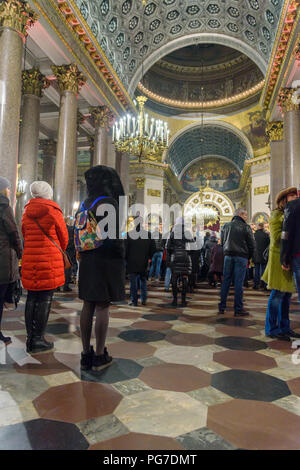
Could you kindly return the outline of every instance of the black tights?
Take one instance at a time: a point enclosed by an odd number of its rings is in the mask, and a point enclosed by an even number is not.
[[[94,312],[96,315],[95,331],[96,343],[96,355],[102,355],[104,351],[105,342],[108,328],[109,320],[109,303],[98,303],[94,302],[84,301],[84,303],[80,318],[81,339],[82,341],[84,354],[90,353],[90,344],[93,320]]]
[[[6,293],[9,286],[8,284],[1,284],[0,287],[0,332],[1,330],[1,323],[2,319],[3,309],[4,306]]]

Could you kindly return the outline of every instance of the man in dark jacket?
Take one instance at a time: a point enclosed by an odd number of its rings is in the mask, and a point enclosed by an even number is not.
[[[74,240],[74,230],[70,217],[65,217],[65,221],[68,232],[69,239],[68,244],[66,251],[67,254],[72,266],[68,269],[65,270],[65,283],[63,288],[63,292],[70,292],[73,290],[69,287],[70,281],[71,283],[72,270],[73,266],[76,262],[76,254]]]
[[[300,302],[300,199],[298,198],[287,203],[284,212],[285,217],[284,218],[282,234],[281,238],[280,257],[281,265],[284,270],[291,270],[293,271],[297,289],[299,302]]]
[[[255,265],[254,284],[253,289],[258,289],[260,282],[262,287],[266,290],[266,285],[264,281],[260,281],[265,269],[266,265],[266,261],[264,258],[264,253],[270,243],[270,238],[268,234],[264,230],[264,223],[259,223],[256,231],[254,235],[255,241],[255,248],[254,252],[253,261]]]
[[[151,259],[156,250],[155,241],[151,237],[151,233],[144,230],[142,226],[142,218],[140,216],[139,221],[134,230],[128,232],[126,241],[125,239],[126,249],[127,271],[130,277],[130,281],[131,305],[136,306],[138,305],[138,291],[139,285],[141,290],[141,299],[142,305],[146,305],[147,295],[147,270],[149,259]],[[138,238],[136,237],[137,233],[140,234]]]
[[[10,338],[3,335],[1,331],[1,324],[4,302],[10,284],[16,282],[19,278],[18,258],[20,260],[22,253],[22,244],[17,226],[14,217],[12,209],[9,204],[10,186],[10,182],[5,178],[0,176],[0,341],[6,343],[10,343]]]
[[[230,223],[225,224],[221,233],[221,243],[224,253],[224,270],[223,272],[224,278],[221,289],[221,300],[219,304],[219,313],[223,314],[226,308],[226,302],[232,278],[234,281],[235,294],[234,303],[235,316],[246,316],[250,314],[243,309],[243,286],[248,260],[253,257],[255,243],[251,227],[246,223],[247,217],[247,210],[240,208],[235,211],[235,215]]]

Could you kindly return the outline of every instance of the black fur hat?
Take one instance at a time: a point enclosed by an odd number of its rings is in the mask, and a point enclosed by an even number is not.
[[[98,165],[93,167],[86,171],[84,175],[86,180],[87,187],[88,197],[94,197],[107,196],[111,197],[117,201],[119,197],[125,195],[123,187],[120,178],[115,169],[102,165]]]

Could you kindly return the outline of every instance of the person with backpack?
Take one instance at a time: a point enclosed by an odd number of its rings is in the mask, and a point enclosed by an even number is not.
[[[1,330],[1,325],[4,303],[9,290],[12,286],[19,278],[18,259],[20,259],[22,254],[22,245],[19,233],[9,201],[11,183],[5,178],[0,176],[0,340],[6,344],[11,343],[11,338],[4,336]]]
[[[92,369],[98,371],[112,364],[112,358],[108,353],[105,343],[109,321],[109,310],[110,302],[125,301],[125,250],[124,241],[119,233],[119,197],[124,195],[124,190],[117,172],[112,168],[101,165],[97,165],[86,171],[85,175],[88,197],[81,205],[75,217],[74,232],[75,246],[79,259],[79,298],[84,301],[80,319],[80,326],[83,349],[81,356],[81,370],[87,370]],[[106,215],[105,206],[114,213],[113,222],[115,226],[115,236],[105,236],[105,232],[111,228],[107,224],[103,233],[99,230],[99,226],[106,216],[96,214],[103,209]],[[94,313],[96,317],[95,329],[96,345],[96,352],[91,345],[91,335]],[[104,208],[100,208],[104,204]]]
[[[44,336],[50,312],[53,295],[56,289],[64,285],[65,281],[65,274],[64,253],[68,244],[68,233],[61,208],[53,200],[53,191],[50,185],[44,181],[36,181],[31,184],[30,189],[32,199],[26,204],[22,220],[22,232],[24,240],[24,248],[21,271],[23,287],[28,291],[25,309],[25,321],[27,333],[26,349],[28,353],[35,354],[53,349],[53,343],[46,340]]]

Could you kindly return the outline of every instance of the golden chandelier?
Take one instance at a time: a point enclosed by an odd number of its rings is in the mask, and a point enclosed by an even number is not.
[[[113,127],[113,142],[117,150],[122,152],[126,152],[133,156],[138,157],[139,161],[143,159],[158,161],[160,161],[163,153],[168,147],[169,139],[169,131],[167,123],[153,118],[149,119],[148,114],[145,114],[144,106],[147,98],[143,96],[137,96],[138,108],[138,116],[137,118],[129,114],[118,120]]]

